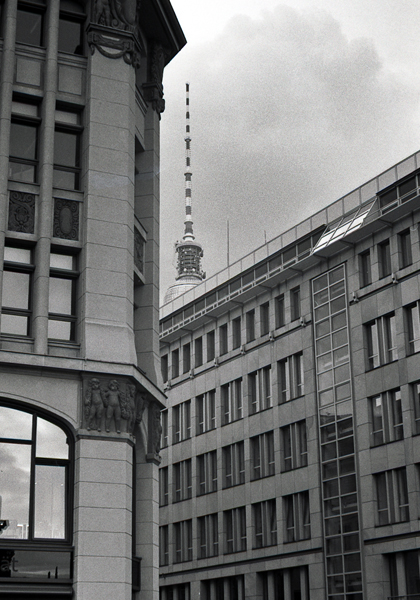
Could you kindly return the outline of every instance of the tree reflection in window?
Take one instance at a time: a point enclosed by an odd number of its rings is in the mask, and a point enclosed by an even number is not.
[[[64,540],[68,538],[66,523],[66,500],[68,484],[69,454],[69,446],[67,434],[62,428],[34,413],[18,410],[10,406],[0,405],[0,518],[9,521],[9,526],[1,532],[0,539],[19,539],[34,540],[49,539]]]

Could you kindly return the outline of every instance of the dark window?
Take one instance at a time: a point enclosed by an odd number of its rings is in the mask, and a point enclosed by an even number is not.
[[[177,378],[179,375],[179,350],[177,349],[172,351],[171,356],[171,362],[172,378]]]
[[[78,272],[75,268],[76,257],[70,255],[62,254],[51,252],[50,257],[49,309],[48,336],[51,339],[66,341],[75,341],[76,312],[76,285]]]
[[[247,343],[251,342],[251,341],[255,340],[255,310],[253,309],[246,313],[246,339]]]
[[[58,51],[79,55],[83,55],[83,25],[85,17],[83,9],[79,2],[70,0],[61,0],[60,5],[59,31],[58,44]]]
[[[191,400],[188,400],[177,405],[173,407],[173,443],[176,443],[191,437]]]
[[[191,348],[190,343],[188,343],[183,346],[183,374],[188,373],[191,369]]]
[[[225,553],[227,554],[246,550],[247,543],[246,530],[246,511],[244,506],[230,510],[224,511],[225,548]]]
[[[31,249],[4,246],[4,267],[3,276],[2,299],[1,333],[11,335],[26,336],[30,334],[31,298],[31,280],[34,267],[31,263]]]
[[[368,369],[373,369],[397,359],[396,330],[395,313],[390,313],[371,322],[365,325],[367,348],[367,363]]]
[[[271,373],[271,366],[267,366],[249,375],[248,376],[248,383],[250,403],[250,415],[272,407]]]
[[[206,337],[207,345],[207,362],[213,361],[215,357],[215,330],[208,332]]]
[[[379,275],[381,279],[391,274],[392,270],[391,263],[390,242],[389,238],[378,245]]]
[[[164,506],[168,505],[169,501],[169,495],[168,472],[168,467],[163,467],[159,469],[159,505]]]
[[[226,446],[222,448],[223,484],[223,489],[227,488],[245,483],[245,471],[244,448],[244,442],[243,441]]]
[[[277,544],[277,526],[276,503],[276,499],[260,502],[252,505],[252,512],[254,528],[254,548],[260,548]]]
[[[251,480],[254,480],[273,475],[275,474],[274,449],[274,432],[270,431],[260,435],[250,438],[251,462]]]
[[[407,354],[412,354],[420,351],[420,303],[418,302],[405,307],[406,333],[406,338]]]
[[[242,418],[243,416],[242,382],[241,378],[237,379],[237,380],[221,386],[222,421],[222,425],[225,425]]]
[[[399,389],[397,389],[374,396],[369,399],[371,416],[371,445],[374,446],[394,441],[403,439],[403,419],[401,401],[401,394]]]
[[[285,496],[284,499],[285,521],[285,542],[290,542],[308,539],[311,537],[310,524],[309,493],[307,491]]]
[[[204,338],[200,337],[195,339],[194,343],[195,361],[195,367],[200,367],[203,363],[203,339]]]
[[[54,187],[66,189],[80,190],[80,151],[81,131],[78,114],[64,111],[56,111],[56,123],[54,141],[54,170],[53,183]]]
[[[360,283],[360,287],[364,287],[372,283],[371,268],[371,260],[370,249],[358,255],[359,257],[359,263]]]
[[[164,383],[168,381],[168,354],[166,354],[161,357],[161,370],[163,381]]]
[[[265,303],[260,306],[260,332],[261,336],[268,334],[269,330],[269,302]]]
[[[169,525],[159,526],[159,566],[167,566],[169,563]]]
[[[43,22],[45,3],[41,1],[35,3],[31,6],[20,3],[18,5],[16,27],[16,42],[36,46],[41,46],[43,42]]]
[[[192,497],[192,465],[191,458],[183,461],[173,464],[173,487],[174,491],[173,496],[173,502],[177,502],[189,499]]]
[[[168,409],[161,411],[161,423],[162,427],[161,440],[161,448],[168,447],[169,443],[168,421]]]
[[[300,299],[300,287],[294,287],[290,292],[290,305],[291,317],[291,321],[294,321],[300,318],[301,314]]]
[[[218,513],[207,515],[197,519],[198,530],[199,558],[206,558],[218,555]]]
[[[300,352],[281,360],[277,362],[278,368],[278,387],[279,403],[283,403],[303,395],[304,391],[303,366],[303,353]]]
[[[197,456],[197,495],[203,495],[217,491],[217,451],[215,450]]]
[[[413,430],[414,434],[420,434],[420,381],[415,382],[410,385],[411,391],[411,395],[412,403],[414,411],[414,425]]]
[[[412,256],[411,241],[410,228],[398,234],[399,248],[399,263],[400,269],[404,268],[412,264]]]
[[[193,546],[192,537],[192,519],[179,522],[173,524],[174,542],[174,563],[177,563],[192,560],[193,554],[192,550]]]
[[[241,319],[242,318],[238,317],[232,320],[232,348],[235,349],[240,347],[241,343]]]
[[[409,520],[409,506],[407,482],[406,470],[404,466],[403,468],[391,470],[380,473],[374,475],[376,485],[378,525],[387,525],[391,523],[404,522]]]
[[[70,540],[70,522],[69,489],[72,489],[70,479],[70,439],[67,433],[58,425],[32,412],[27,412],[2,404],[0,408],[0,447],[2,487],[1,491],[2,501],[1,518],[9,520],[9,527],[2,532],[2,540],[50,540],[59,541]]]
[[[196,434],[198,435],[210,430],[215,429],[216,423],[215,390],[212,390],[198,396],[197,395],[196,402],[197,427]]]
[[[12,105],[12,118],[10,134],[9,178],[28,183],[38,182],[38,128],[40,121],[38,117],[38,107],[34,104],[20,102],[14,101]]]
[[[306,421],[302,420],[282,427],[280,431],[281,435],[282,461],[282,471],[284,472],[301,467],[306,466],[308,462],[307,449],[307,438]]]
[[[284,294],[281,294],[275,298],[275,323],[276,329],[284,326],[285,324],[285,307]]]
[[[228,351],[228,328],[227,324],[225,324],[219,327],[219,354],[222,355],[226,354]]]

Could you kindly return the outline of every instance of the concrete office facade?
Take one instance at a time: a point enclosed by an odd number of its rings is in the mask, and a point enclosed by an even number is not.
[[[410,157],[161,308],[161,343],[162,373],[167,386],[168,409],[163,412],[163,446],[160,473],[160,590],[162,600],[182,599],[335,600],[371,600],[419,598],[419,578],[420,342],[419,153]]]
[[[164,402],[159,365],[158,316],[159,179],[159,121],[164,108],[162,70],[186,42],[169,0],[87,2],[31,0],[7,0],[1,5],[0,220],[1,288],[0,363],[0,529],[0,596],[7,598],[73,597],[79,600],[157,598],[158,592],[158,460],[160,431],[159,414]]]

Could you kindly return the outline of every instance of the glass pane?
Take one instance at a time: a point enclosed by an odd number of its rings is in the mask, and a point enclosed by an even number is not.
[[[48,322],[48,339],[54,339],[66,341],[70,341],[72,338],[72,323],[65,321],[55,321],[50,319]]]
[[[329,319],[326,320],[321,322],[316,325],[316,337],[318,338],[323,336],[329,333],[330,331],[330,324]]]
[[[326,274],[321,277],[317,278],[313,283],[313,288],[314,292],[316,292],[328,286],[328,275]]]
[[[11,247],[5,246],[4,251],[4,261],[8,261],[20,263],[25,264],[31,264],[31,251],[28,249]]]
[[[16,162],[10,160],[9,165],[9,179],[30,183],[34,183],[36,180],[36,169],[34,165],[25,164]]]
[[[32,440],[32,415],[28,413],[4,406],[0,406],[0,437],[3,438],[17,439]]]
[[[46,458],[55,458],[68,459],[68,450],[67,437],[65,433],[61,428],[54,424],[39,417],[38,416],[37,421],[36,450],[36,456]]]
[[[70,132],[59,131],[55,131],[54,144],[54,164],[70,167],[78,167],[78,140],[79,134]]]
[[[322,354],[330,350],[331,350],[331,338],[329,335],[325,337],[320,339],[316,342],[317,348],[317,355]]]
[[[42,15],[38,13],[26,10],[18,9],[17,13],[16,34],[16,42],[38,46],[41,46],[42,24]]]
[[[11,122],[10,143],[10,156],[28,160],[36,160],[36,146],[37,130],[36,126],[26,124]]]
[[[1,333],[5,334],[27,336],[28,334],[28,317],[24,316],[11,315],[5,314],[1,314]]]
[[[31,461],[31,445],[14,444],[0,443],[0,462],[1,518],[9,520],[9,527],[0,534],[0,539],[10,538],[17,539],[28,539],[29,513],[30,471]]]
[[[72,314],[72,279],[64,279],[56,277],[50,277],[49,300],[49,312],[52,313],[70,315]]]
[[[61,17],[59,23],[59,29],[58,50],[61,52],[65,52],[78,55],[82,54],[81,36],[82,24],[76,21],[72,21]]]
[[[16,578],[41,578],[45,580],[49,578],[60,579],[70,579],[71,575],[71,552],[59,552],[32,550],[22,550],[14,548],[13,551],[14,555],[10,566],[12,567],[7,572],[7,577]],[[5,557],[0,555],[0,560]],[[6,549],[4,553],[9,552]],[[13,568],[14,564],[17,568]]]
[[[340,329],[346,326],[346,314],[347,313],[343,312],[336,315],[332,318],[332,329],[335,330]]]
[[[50,466],[44,465],[36,465],[35,470],[35,497],[34,538],[44,538],[65,539],[65,467]]]
[[[56,253],[50,253],[50,268],[57,268],[69,270],[73,269],[73,255],[68,255]]]
[[[30,275],[27,273],[21,273],[10,271],[4,271],[3,276],[3,292],[2,301],[3,307],[7,307],[17,309],[29,309],[29,293]]]
[[[53,187],[57,188],[68,189],[79,189],[79,174],[71,171],[67,171],[54,168],[53,175]]]

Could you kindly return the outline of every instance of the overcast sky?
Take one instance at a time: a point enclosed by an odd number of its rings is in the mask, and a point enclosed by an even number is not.
[[[183,235],[184,206],[185,122],[185,81],[190,83],[192,170],[192,208],[195,237],[204,247],[203,267],[208,277],[227,266],[226,223],[229,219],[231,263],[324,206],[337,199],[420,148],[420,1],[414,0],[292,0],[282,3],[274,0],[171,0],[188,42],[186,46],[165,69],[164,84],[166,107],[161,123],[161,298],[176,276],[174,245]]]

